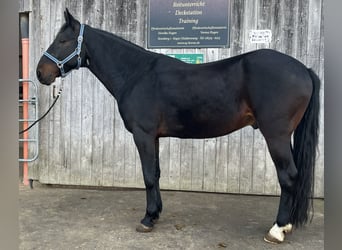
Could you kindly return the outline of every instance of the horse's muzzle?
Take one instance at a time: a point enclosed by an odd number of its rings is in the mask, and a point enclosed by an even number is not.
[[[46,63],[42,64],[39,63],[36,70],[36,75],[39,82],[45,85],[51,85],[59,75],[59,70],[57,66],[53,64]]]

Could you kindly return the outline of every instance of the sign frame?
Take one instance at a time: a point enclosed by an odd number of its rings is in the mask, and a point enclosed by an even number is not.
[[[151,49],[166,48],[230,48],[231,8],[231,0],[149,0],[147,19],[147,48]]]

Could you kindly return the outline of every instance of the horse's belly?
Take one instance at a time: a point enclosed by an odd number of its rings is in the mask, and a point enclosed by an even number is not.
[[[199,114],[195,115],[192,113],[186,112],[182,114],[182,112],[178,115],[176,119],[170,119],[167,123],[163,125],[163,132],[158,135],[167,137],[167,136],[183,138],[211,138],[225,135],[237,130],[243,127],[250,125],[257,129],[257,125],[253,114],[249,112],[241,112],[215,114],[215,113],[204,115],[206,114]]]

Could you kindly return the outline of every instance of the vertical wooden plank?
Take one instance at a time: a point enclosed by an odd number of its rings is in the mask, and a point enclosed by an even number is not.
[[[102,184],[105,186],[114,186],[114,176],[115,160],[113,152],[114,152],[114,133],[115,111],[115,100],[113,96],[106,90],[104,90],[103,97],[103,135],[102,142],[103,140],[102,165]],[[103,12],[104,18],[104,23],[103,25],[106,30],[111,30],[113,26],[113,22],[111,16],[114,7],[112,3],[105,1],[104,5],[105,4]]]
[[[282,7],[281,2],[280,0],[276,0],[273,2],[272,19],[272,35],[274,38],[272,42],[271,48],[280,51],[282,51],[282,45],[284,38],[283,39],[282,24]]]
[[[320,128],[318,154],[318,159],[316,165],[316,176],[315,174],[316,183],[315,188],[316,186],[315,195],[317,197],[324,197],[324,105],[324,49],[324,7],[323,0],[321,0],[321,5],[320,34],[320,44],[319,63],[319,67],[318,74],[321,80],[321,91],[320,102],[321,106],[320,121]]]
[[[137,1],[135,0],[133,1],[128,1],[127,4],[127,25],[129,34],[128,35],[128,40],[132,42],[133,43],[137,44],[137,30],[139,29],[137,26],[137,10]]]
[[[254,151],[253,144],[253,129],[250,127],[246,127],[241,130],[241,141],[240,162],[240,171],[239,175],[240,180],[239,181],[240,185],[239,192],[242,193],[252,193],[252,189],[253,165],[253,149]]]
[[[127,15],[127,9],[125,5],[125,0],[114,0],[115,10],[116,15],[113,17],[115,20],[115,26],[116,24],[115,30],[115,34],[124,38],[125,36],[125,28],[123,24],[124,24],[125,18]]]
[[[127,152],[126,168],[125,168],[129,174],[131,182],[131,186],[135,186],[135,185],[137,178],[136,172],[142,173],[141,169],[141,165],[136,165],[136,161],[140,162],[140,158],[138,156],[138,152],[134,143],[133,137],[131,133],[127,132],[127,148],[126,152]],[[126,1],[126,21],[125,23],[126,29],[128,33],[126,37],[127,40],[132,42],[134,43],[136,42],[137,26],[137,5],[136,1]]]
[[[219,50],[216,48],[210,48],[206,49],[206,55],[205,53],[206,61],[206,62],[210,62],[219,60],[219,52],[218,54]]]
[[[297,37],[296,46],[297,50],[296,54],[296,58],[305,64],[306,64],[306,57],[307,45],[308,29],[308,25],[309,1],[307,0],[301,0],[303,1],[298,1],[298,17],[297,26],[296,28],[298,33]]]
[[[117,103],[115,108],[114,135],[115,140],[114,147],[114,161],[116,162],[113,173],[114,173],[114,184],[121,186],[126,184],[129,186],[135,186],[138,177],[136,174],[137,170],[141,171],[139,166],[137,166],[137,162],[138,154],[131,134],[127,132],[122,123],[121,118],[117,109]],[[135,40],[136,26],[135,24],[137,16],[136,5],[134,2],[130,2],[119,0],[118,0],[106,5],[109,7],[104,10],[109,21],[107,30],[128,40]],[[112,13],[117,13],[113,18]]]
[[[148,1],[138,1],[136,0],[137,8],[137,13],[136,32],[136,44],[142,47],[147,47],[145,42],[146,28],[147,30],[146,24],[148,13]]]
[[[136,160],[140,162],[140,158],[138,157],[138,153],[134,142],[132,134],[125,130],[125,170],[125,182],[130,186],[134,187],[137,179],[136,170],[137,172]],[[127,34],[125,38],[129,41],[136,43],[137,26],[136,28],[137,18],[137,6],[136,1],[125,1],[125,20],[123,24],[124,25],[123,29],[126,30]],[[139,170],[138,172],[143,172]],[[139,167],[140,168],[140,164]]]
[[[245,193],[252,193],[253,169],[253,155],[254,149],[253,145],[254,141],[254,135],[252,127],[246,127],[241,130],[241,150],[240,175],[240,192]],[[256,45],[249,42],[249,30],[256,29],[257,21],[256,23],[257,18],[256,14],[257,6],[257,1],[249,1],[245,3],[245,12],[243,24],[244,24],[242,41],[243,45],[244,52],[256,50]]]
[[[103,109],[104,111],[103,102],[103,93],[101,90],[101,82],[96,79],[92,78],[91,79],[94,85],[93,86],[93,94],[92,115],[93,113],[92,120],[92,159],[91,166],[92,164],[91,171],[91,181],[92,185],[100,186],[102,183],[102,170],[103,158],[102,160],[103,154],[103,136],[104,138],[103,129],[103,115],[104,117]]]
[[[160,138],[159,141],[160,146],[159,151],[159,159],[161,174],[160,181],[160,188],[165,189],[167,189],[169,186],[169,178],[170,172],[169,174],[170,168],[170,138]],[[138,170],[141,171],[141,169]]]
[[[37,30],[31,28],[35,27],[32,25],[37,23],[37,19],[31,15],[28,20],[30,45],[29,46],[29,65],[35,65],[35,58],[37,58],[36,52],[39,47],[34,45],[33,41],[35,36],[40,29],[40,25],[37,25]],[[39,179],[39,169],[38,165],[35,160],[34,162],[28,162],[28,178],[36,180]],[[32,10],[40,5],[36,2],[36,6],[33,7],[33,1],[19,1],[19,13],[24,12],[29,12],[38,10],[36,9]],[[28,142],[28,153],[30,158],[34,156],[38,152],[39,154],[39,147],[40,147],[39,143],[33,142]],[[36,90],[31,83],[29,85],[29,99],[34,98],[36,94],[39,99],[39,85],[36,93]],[[39,103],[38,106],[30,105],[28,107],[28,111],[29,117],[34,118],[37,111],[37,109],[39,113]],[[40,135],[39,134],[39,125],[35,125],[29,132],[29,138],[36,138],[36,134]],[[28,78],[39,84],[36,80],[36,71],[29,66]],[[20,135],[19,138],[23,138]],[[19,163],[19,166],[23,164]],[[38,56],[40,56],[40,52]]]
[[[216,178],[216,152],[217,138],[213,138],[211,139],[205,139],[204,142],[204,169],[203,173],[204,175],[203,180],[204,178],[204,184],[203,191],[215,192]]]
[[[297,50],[298,40],[301,39],[299,29],[298,30],[299,22],[300,11],[299,8],[299,0],[293,1],[292,8],[291,12],[294,17],[293,16],[292,31],[293,35],[291,43],[292,43],[292,50],[291,55],[296,58],[298,59],[297,55],[298,49]]]
[[[229,159],[228,157],[227,174],[227,191],[231,193],[239,193],[240,187],[240,174],[241,152],[240,148],[241,142],[241,131],[237,131],[229,135],[228,140],[228,153]]]
[[[199,191],[205,190],[204,189],[204,140],[200,139],[193,140],[192,151],[191,180],[191,186],[192,190]]]
[[[281,45],[283,37],[282,38],[281,21],[281,15],[282,11],[281,8],[280,1],[272,1],[270,6],[268,7],[268,11],[270,11],[270,20],[269,20],[272,31],[272,39],[271,48],[281,51]],[[265,152],[265,164],[264,181],[264,185],[263,189],[265,194],[270,194],[270,195],[279,193],[279,187],[278,180],[275,167],[272,159],[268,150],[268,148]],[[267,149],[267,144],[266,147]]]
[[[133,139],[133,135],[130,133],[126,133],[129,135],[127,139],[128,139],[127,158],[128,156],[129,161],[127,162],[130,181],[131,182],[130,186],[134,187],[138,186],[137,183],[138,179],[142,185],[143,182],[142,173],[139,155]],[[136,44],[138,39],[137,32],[141,27],[137,27],[138,20],[138,6],[137,1],[127,1],[127,22],[126,26],[128,27],[128,40]]]
[[[181,152],[180,145],[180,139],[174,138],[170,138],[170,162],[169,167],[170,165],[169,174],[169,187],[170,189],[179,190],[180,184],[180,177],[181,171],[180,173],[181,161],[181,157],[180,150]]]
[[[65,146],[64,142],[64,138],[63,125],[64,120],[63,119],[64,108],[64,104],[61,97],[61,99],[54,109],[53,135],[54,141],[54,145],[56,149],[52,152],[57,154],[53,157],[56,159],[56,168],[53,169],[53,171],[57,177],[56,183],[60,183],[64,184],[65,176],[68,176],[68,171],[64,164],[65,155],[64,147]],[[51,42],[54,40],[58,32],[64,21],[61,1],[57,1],[53,3],[55,4],[51,4],[51,13],[53,9],[55,21],[54,20],[55,25],[53,31],[53,37],[51,38]],[[62,85],[63,87],[68,84],[68,79],[66,82],[63,78],[58,78],[55,85],[57,89]]]
[[[29,61],[30,59],[30,65],[37,65],[43,50],[43,39],[41,35],[42,25],[40,20],[40,16],[41,4],[39,0],[32,0],[31,5],[32,13],[29,19],[29,28],[31,37],[38,37],[35,40],[31,39],[30,54]],[[39,157],[29,168],[29,177],[35,179],[40,179],[41,172],[44,171],[42,166],[46,166],[48,156],[47,145],[48,137],[48,133],[46,123],[42,122],[38,125],[40,141],[38,146],[39,148]],[[46,89],[41,87],[38,80],[37,80],[34,67],[30,66],[30,76],[38,85],[38,95],[40,103],[39,108],[39,116],[43,115],[43,109],[41,104],[46,102],[46,100],[48,97]]]
[[[33,2],[34,1],[20,0],[19,3],[19,12],[23,12],[32,11],[33,7],[32,1]]]
[[[41,32],[40,37],[42,37],[42,43],[41,54],[48,48],[50,41],[50,28],[49,26],[51,17],[50,14],[50,1],[40,1],[40,7],[41,5],[40,13],[41,21],[40,19],[41,25]],[[40,179],[43,183],[49,183],[49,179],[50,159],[50,141],[52,140],[51,135],[50,121],[52,116],[51,112],[48,117],[40,125],[46,129],[46,148],[41,150],[46,152],[46,160],[45,164],[42,168]],[[51,104],[51,93],[50,88],[46,88],[45,94],[41,100],[41,101],[45,101],[45,107]],[[43,138],[45,137],[41,137],[41,139]],[[37,61],[38,62],[39,58]]]
[[[71,143],[70,158],[71,165],[70,176],[70,184],[75,185],[81,185],[81,178],[83,169],[81,167],[81,153],[82,143],[81,145],[82,137],[82,91],[83,73],[87,69],[81,69],[76,72],[72,73],[69,77],[69,83],[71,90],[71,94],[70,98],[71,106],[70,136]],[[67,6],[74,16],[80,20],[80,22],[83,22],[82,17],[82,1],[73,1]]]
[[[82,91],[81,90],[82,98],[82,115],[81,128],[82,132],[81,139],[81,174],[80,179],[81,185],[91,185],[91,171],[93,159],[92,158],[92,125],[93,127],[92,120],[93,112],[92,105],[93,93],[92,82],[94,77],[87,72],[84,72],[83,78]]]
[[[81,126],[82,130],[81,141],[81,179],[81,185],[92,185],[92,181],[93,147],[92,141],[93,119],[93,105],[94,85],[95,77],[88,71],[84,71],[82,86],[81,90],[82,100],[82,117]],[[85,23],[91,25],[93,24],[93,20],[89,14],[89,10],[94,10],[94,1],[88,0],[84,1],[83,0],[82,11]]]
[[[274,12],[273,5],[273,1],[265,0],[260,0],[257,6],[257,29],[262,29],[260,30],[267,29],[272,30],[272,16]],[[273,41],[277,39],[278,38],[274,37],[273,32],[272,33],[272,39],[271,43],[263,44],[258,44],[256,45],[257,49],[266,48],[270,48],[271,45]]]
[[[136,43],[144,48],[145,44],[146,38],[146,31],[147,11],[148,1],[136,1],[137,14],[136,12],[137,17],[136,28]],[[164,138],[159,141],[160,147],[159,151],[160,155],[160,167],[161,171],[160,186],[161,188],[168,185],[169,155],[169,148],[170,142],[169,138]],[[136,161],[136,185],[139,187],[144,187],[143,175],[139,155],[136,149],[135,157]]]
[[[224,137],[220,137],[217,139],[216,150],[216,171],[215,169],[216,174],[216,178],[215,183],[216,181],[215,190],[217,192],[227,192],[228,164],[228,138],[229,137],[225,136]]]
[[[61,184],[70,184],[71,164],[71,126],[71,100],[71,81],[69,80],[64,86],[63,93],[60,98],[61,98],[60,102],[62,107],[61,112],[61,125],[62,123],[60,134],[61,142],[60,148],[61,146],[61,155],[62,159],[61,165],[64,167],[60,173],[59,179]]]
[[[270,12],[270,20],[269,20],[272,31],[272,42],[270,46],[273,49],[283,52],[284,37],[284,33],[282,27],[284,21],[282,13],[283,13],[283,2],[279,0],[270,2],[271,4],[268,8]],[[269,153],[268,149],[266,144],[265,161],[264,184],[264,190],[265,194],[278,194],[280,193],[277,175],[276,174],[276,170],[272,159]]]
[[[125,149],[126,151],[125,145],[126,141],[125,140],[125,130],[124,125],[121,118],[116,101],[115,100],[114,129],[114,153],[113,151],[114,159],[114,186],[123,186],[125,182],[125,164],[126,154]],[[111,24],[109,28],[109,31],[117,35],[122,36],[122,29],[124,29],[124,23],[126,15],[125,16],[125,12],[124,0],[115,0],[109,7],[108,14],[109,19],[111,19]],[[112,15],[113,12],[116,15]]]
[[[286,0],[288,1],[283,1],[282,16],[282,21],[283,25],[282,30],[284,38],[283,39],[283,45],[282,51],[287,54],[292,56],[296,56],[295,53],[296,50],[295,45],[296,45],[295,40],[295,26],[297,10],[296,6],[296,2],[291,0]]]
[[[45,142],[40,143],[40,155],[44,160],[40,166],[40,181],[43,183],[49,183],[49,154],[50,128],[49,123],[50,125],[50,117],[48,117],[39,124],[40,128],[40,140]],[[35,62],[38,64],[39,58],[48,47],[49,43],[50,27],[49,29],[50,17],[50,13],[49,9],[50,1],[38,1],[40,5],[38,15],[38,21],[40,25],[40,32],[39,36],[41,39],[40,49],[38,57]],[[40,94],[40,102],[46,104],[39,107],[45,107],[50,105],[50,101],[51,93],[49,88],[41,88],[42,90]],[[42,109],[39,114],[43,114]]]
[[[308,24],[307,49],[307,67],[312,68],[314,69],[312,70],[318,71],[319,69],[319,62],[320,62],[318,58],[320,49],[321,27],[320,23],[321,17],[321,1],[319,0],[309,0],[309,4],[308,9],[309,7]]]
[[[61,112],[61,102],[57,102],[50,114],[51,119],[50,120],[50,130],[49,151],[50,149],[49,162],[50,166],[53,166],[49,170],[49,180],[51,184],[59,183],[59,176],[61,171],[63,171],[62,160],[62,146],[60,145],[61,141],[61,122],[60,118]],[[59,11],[56,11],[57,6],[55,1],[50,1],[50,23],[57,23],[57,25],[50,26],[49,44],[51,44],[55,37],[58,31],[56,27],[60,27],[60,19],[59,15],[60,15]],[[58,90],[62,82],[60,78],[57,78],[54,84]]]
[[[60,160],[59,164],[61,167],[60,171],[58,171],[58,183],[63,184],[69,184],[70,180],[69,181],[71,170],[70,172],[71,163],[70,165],[71,157],[70,152],[71,148],[70,133],[70,127],[71,107],[70,103],[71,97],[71,89],[70,78],[60,80],[63,88],[63,91],[60,97],[60,121],[59,134],[57,134],[59,138],[59,154]],[[65,7],[62,1],[57,1],[55,6],[52,6],[55,11],[56,15],[56,23],[55,27],[54,36],[58,33],[59,29],[65,21],[63,13]]]
[[[184,140],[180,140],[180,189],[183,190],[191,190],[191,183],[192,177],[191,179],[192,161],[192,139],[182,139]]]
[[[103,164],[102,162],[103,167],[102,174],[102,182],[104,186],[110,186],[114,185],[113,179],[114,173],[115,164],[115,160],[113,156],[114,148],[114,122],[115,118],[114,116],[115,112],[114,105],[114,98],[108,93],[104,99],[103,120],[103,149],[102,158]]]
[[[92,151],[91,174],[91,185],[99,186],[102,185],[103,151],[103,136],[104,138],[103,130],[104,126],[103,122],[104,110],[104,92],[107,91],[99,80],[93,75],[92,81],[93,83],[92,88],[93,86],[92,115]],[[104,20],[103,16],[104,10],[103,1],[97,1],[97,0],[92,3],[92,8],[88,10],[87,16],[88,14],[91,21],[89,24],[95,27],[101,28],[103,29],[104,24]]]
[[[70,79],[71,89],[71,103],[72,107],[71,110],[72,114],[71,119],[70,133],[71,145],[70,160],[71,164],[70,177],[70,184],[79,185],[81,184],[81,173],[83,170],[81,167],[81,150],[82,146],[81,142],[82,130],[82,106],[81,85],[80,83],[84,81],[82,77],[83,73],[81,69],[77,74],[73,74]]]
[[[228,153],[227,176],[227,191],[233,193],[239,193],[240,181],[239,175],[240,171],[240,166],[241,152],[240,148],[241,144],[241,130],[240,130],[228,135]],[[243,34],[244,24],[243,17],[245,14],[245,1],[241,0],[232,1],[232,5],[231,30],[230,34],[231,44],[230,55],[233,56],[241,54],[243,51]]]
[[[246,14],[244,13],[245,7],[244,8],[245,1],[243,0],[234,0],[236,1],[232,1],[232,9],[231,14],[232,12],[231,23],[230,39],[231,51],[231,56],[233,56],[238,55],[242,53],[243,46],[242,42],[243,32],[243,16]]]
[[[38,165],[35,163],[37,162],[33,162],[28,164],[28,178],[34,179],[38,179],[39,177],[39,172]],[[19,13],[26,9],[35,12],[36,10],[31,7],[31,3],[30,1],[30,5],[23,3],[23,1],[19,1]],[[36,151],[34,150],[39,150],[39,144],[37,144],[37,148],[34,144],[29,144],[29,148],[28,146],[29,154],[30,155],[31,155]],[[35,57],[34,52],[34,51],[31,47],[32,47],[32,43],[29,47],[29,64],[32,65],[33,60],[31,59]],[[31,29],[34,17],[28,20],[29,29],[31,32],[31,36],[35,31],[32,32]],[[31,67],[29,67],[29,78],[31,78],[34,82],[35,80],[34,76],[33,78],[32,76],[33,72]],[[38,134],[39,132],[39,128],[37,125],[34,129],[33,127],[31,133],[36,133],[38,129]],[[32,117],[34,109],[33,108],[29,108],[29,116]],[[31,97],[32,95],[32,88],[29,88],[29,93]],[[38,90],[38,99],[39,97],[39,88]],[[20,118],[20,112],[17,117]],[[19,148],[21,143],[18,143]],[[19,106],[19,113],[21,108]],[[19,152],[19,159],[20,157],[20,150]],[[20,135],[19,138],[23,138]],[[18,165],[22,165],[20,162]]]
[[[254,138],[253,143],[253,165],[252,188],[252,192],[258,194],[262,194],[264,191],[264,187],[266,166],[265,161],[266,163],[266,152],[267,148],[266,143],[263,136],[259,130],[254,130],[253,133]],[[271,29],[271,24],[272,6],[270,1],[266,0],[261,0],[257,6],[257,29]],[[271,44],[257,44],[257,49],[268,48]]]
[[[309,3],[308,29],[307,48],[307,66],[313,69],[316,73],[320,74],[320,62],[319,58],[321,47],[321,30],[322,4],[321,0],[310,0]],[[320,167],[323,166],[322,148],[323,149],[321,141],[324,141],[323,136],[323,116],[321,111],[320,122],[321,126],[320,131],[319,141],[318,154],[316,159],[315,178],[315,194],[319,193],[318,188],[323,189],[323,172]],[[324,89],[322,85],[321,90],[321,96],[325,95],[323,94]],[[321,108],[325,104],[321,101]],[[323,101],[322,96],[319,100]]]

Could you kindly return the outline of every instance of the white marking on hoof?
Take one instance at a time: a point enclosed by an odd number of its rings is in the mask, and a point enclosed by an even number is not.
[[[288,224],[283,227],[282,226],[284,233],[291,233],[293,228],[292,224],[288,223],[290,224]]]
[[[285,233],[290,233],[292,230],[292,224],[288,224],[282,227],[279,227],[276,222],[271,229],[269,231],[264,238],[265,241],[271,243],[278,244],[283,242],[285,238]]]

